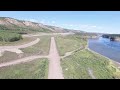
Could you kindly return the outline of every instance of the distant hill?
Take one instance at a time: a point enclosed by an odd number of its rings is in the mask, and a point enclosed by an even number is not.
[[[46,27],[42,24],[41,23],[37,23],[29,21],[27,21],[19,20],[7,17],[0,17],[0,30],[12,30],[25,31],[34,31],[47,32],[52,32],[52,30]]]
[[[34,32],[32,31],[42,32],[51,33],[52,32],[59,33],[74,32],[75,32],[75,30],[71,30],[58,27],[55,26],[45,25],[41,23],[32,22],[30,21],[18,20],[13,18],[7,17],[0,17],[0,30],[14,31],[19,32]]]

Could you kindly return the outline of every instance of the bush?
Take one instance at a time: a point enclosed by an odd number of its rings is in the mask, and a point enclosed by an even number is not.
[[[22,37],[20,34],[14,33],[12,33],[8,32],[10,33],[6,32],[0,32],[0,41],[11,42],[17,41],[23,38]]]

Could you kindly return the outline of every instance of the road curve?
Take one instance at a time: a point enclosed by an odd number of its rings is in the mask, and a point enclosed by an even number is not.
[[[40,40],[38,37],[37,39],[29,43],[23,45],[13,46],[0,46],[0,56],[2,56],[4,52],[4,51],[8,51],[18,53],[19,54],[20,53],[24,53],[19,49],[21,48],[25,48],[33,45],[38,43]]]

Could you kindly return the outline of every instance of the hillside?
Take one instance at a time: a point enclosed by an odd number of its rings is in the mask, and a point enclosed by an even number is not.
[[[34,32],[35,31],[40,32],[51,33],[49,32],[62,33],[69,32],[69,30],[68,29],[64,29],[59,27],[54,26],[44,25],[42,23],[38,23],[29,21],[19,20],[13,18],[7,17],[0,17],[0,30],[5,30],[9,31],[20,32],[24,33],[25,32]]]
[[[19,20],[11,18],[5,17],[0,17],[0,30],[11,30],[15,31],[13,30],[18,31],[26,31],[24,32],[33,31],[47,32],[51,32],[53,31],[49,29],[42,24],[41,23],[37,23],[28,21]]]

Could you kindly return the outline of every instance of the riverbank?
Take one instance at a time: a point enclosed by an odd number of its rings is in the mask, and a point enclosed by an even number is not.
[[[78,51],[71,55],[62,59],[61,61],[61,65],[63,70],[63,72],[65,79],[92,79],[93,77],[92,78],[91,74],[94,75],[95,78],[98,79],[115,79],[120,78],[120,73],[118,68],[117,70],[117,67],[113,65],[113,63],[109,61],[109,60],[105,58],[100,56],[100,55],[93,53],[90,51],[86,49],[85,49]]]
[[[109,58],[101,54],[94,51],[89,48],[85,48],[87,49],[93,53],[97,54],[103,57],[112,61],[112,62],[116,62],[117,63],[120,65],[120,63]]]
[[[120,63],[109,58],[103,55],[101,55],[101,54],[96,52],[92,50],[88,47],[86,49],[93,53],[105,58],[109,60],[110,62],[109,61],[109,66],[107,67],[112,68],[116,69],[115,70],[114,75],[118,76],[119,78],[120,68]],[[117,79],[119,79],[118,77]]]
[[[87,43],[89,48],[94,51],[104,56],[108,57],[108,58],[120,63],[120,43],[118,42],[113,41],[109,41],[109,39],[99,38],[101,39],[88,39],[88,42]]]
[[[70,55],[66,57],[62,58],[61,59],[61,64],[65,80],[66,79],[95,79],[93,78],[100,79],[116,79],[120,78],[120,70],[116,67],[117,66],[113,64],[112,61],[106,58],[105,58],[98,54],[94,53],[89,50],[88,49],[88,45],[86,40],[79,41],[79,39],[76,39],[76,41],[76,42],[75,42],[71,45],[69,44],[70,45],[63,44],[63,43],[58,44],[56,45],[60,45],[62,44],[62,46],[65,45],[66,47],[61,48],[63,49],[67,47],[69,49],[70,47],[74,47],[78,41],[80,43],[84,43],[82,42],[86,43],[82,45],[85,47],[81,50],[78,50]],[[67,40],[69,40],[64,38],[66,37],[63,38],[61,38],[63,42],[64,39],[66,43],[66,39]],[[66,38],[70,38],[70,41],[71,43],[71,40],[75,40],[70,37],[68,37]],[[68,44],[68,42],[67,43]]]
[[[120,65],[120,63],[107,57],[97,52],[95,52],[95,51],[90,49],[89,46],[88,42],[89,42],[87,39],[87,44],[85,48],[92,52],[101,56],[105,58],[110,60],[111,61],[116,63]]]

